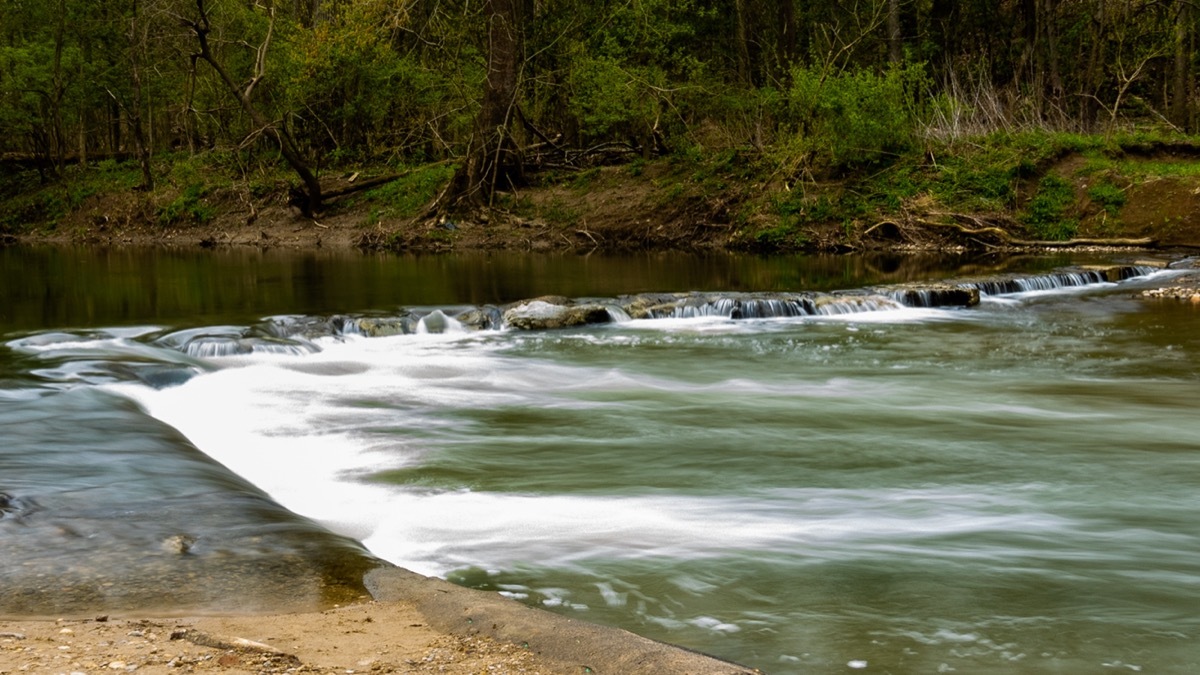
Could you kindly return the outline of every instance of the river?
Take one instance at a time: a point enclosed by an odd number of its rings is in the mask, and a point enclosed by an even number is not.
[[[1137,290],[1167,283],[1173,272],[1148,269],[1126,281],[988,295],[974,307],[877,307],[849,314],[734,320],[727,315],[631,320],[554,331],[468,330],[451,320],[446,331],[373,336],[329,327],[466,308],[554,294],[578,298],[665,291],[818,292],[921,280],[1003,275],[1037,279],[1082,259],[1065,255],[1014,259],[876,256],[814,258],[663,254],[621,257],[478,255],[407,258],[340,253],[113,251],[0,248],[0,493],[2,615],[172,604],[219,610],[243,589],[227,579],[266,579],[240,608],[268,607],[296,566],[326,580],[304,603],[342,599],[371,556],[583,619],[617,626],[772,672],[1198,672],[1200,665],[1200,420],[1200,311],[1190,304],[1136,299]]]

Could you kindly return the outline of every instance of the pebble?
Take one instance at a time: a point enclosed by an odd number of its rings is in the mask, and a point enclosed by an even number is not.
[[[1177,286],[1175,287],[1167,287],[1147,290],[1142,292],[1140,296],[1144,298],[1161,299],[1172,299],[1190,302],[1194,304],[1200,304],[1200,291],[1195,288]]]

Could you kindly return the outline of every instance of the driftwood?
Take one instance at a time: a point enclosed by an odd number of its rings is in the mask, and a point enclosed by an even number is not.
[[[947,222],[922,218],[913,218],[913,223],[928,227],[951,229],[961,234],[973,237],[991,236],[1007,245],[1029,247],[1065,248],[1089,246],[1152,247],[1157,244],[1153,238],[1077,238],[1066,240],[1032,240],[1017,238],[1004,229],[990,224],[980,217],[967,214],[932,212],[927,215],[951,218],[956,222]],[[893,221],[884,221],[867,230],[869,232],[880,226],[889,224],[899,226]],[[962,224],[964,222],[971,223],[974,227]]]

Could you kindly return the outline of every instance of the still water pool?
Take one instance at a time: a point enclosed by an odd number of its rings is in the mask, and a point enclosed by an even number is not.
[[[584,619],[614,625],[773,672],[1197,672],[1200,653],[1200,313],[1190,305],[1135,300],[1135,291],[1164,283],[1169,271],[1122,282],[985,297],[977,307],[895,308],[846,315],[734,320],[721,316],[626,321],[554,331],[465,330],[372,337],[311,329],[300,339],[278,327],[322,325],[328,314],[377,315],[511,301],[548,293],[580,297],[651,291],[818,291],[1005,271],[1033,275],[1076,261],[1067,258],[1010,260],[858,258],[824,259],[667,256],[613,259],[495,256],[419,259],[236,253],[189,256],[130,251],[101,263],[95,254],[7,249],[2,269],[26,291],[8,286],[0,358],[0,490],[37,504],[40,511],[0,520],[0,540],[19,536],[11,523],[53,520],[61,503],[84,535],[68,542],[102,559],[114,548],[139,551],[181,527],[197,534],[193,555],[321,558],[300,544],[276,551],[246,533],[257,520],[292,538],[355,558],[356,546],[401,565]],[[70,501],[72,494],[143,505],[225,481],[258,510],[240,520],[196,515],[159,526],[150,506],[131,509],[148,528],[145,542],[116,533],[120,510],[90,510]],[[197,336],[236,337],[265,324],[274,332],[250,348],[188,350]],[[28,543],[0,563],[8,583],[29,582],[16,570],[45,555]],[[114,487],[112,458],[133,442],[149,463],[124,468]],[[338,535],[316,534],[270,509],[276,503]],[[155,470],[153,460],[189,450],[187,470]]]

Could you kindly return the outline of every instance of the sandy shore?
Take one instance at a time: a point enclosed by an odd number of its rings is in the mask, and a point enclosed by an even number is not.
[[[522,647],[484,637],[448,635],[431,627],[411,604],[374,602],[313,613],[263,616],[159,619],[101,618],[92,620],[0,621],[0,673],[88,673],[133,672],[149,674],[218,672],[231,674],[250,673],[549,673],[562,672]]]
[[[273,615],[146,618],[133,615],[47,620],[0,620],[0,675],[134,672],[148,674],[221,672],[233,675],[244,673],[509,673],[576,674],[583,673],[731,675],[759,672],[680,648],[650,640],[625,631],[591,624],[525,606],[492,593],[470,590],[393,567],[369,572],[365,582],[375,600],[314,612]]]

